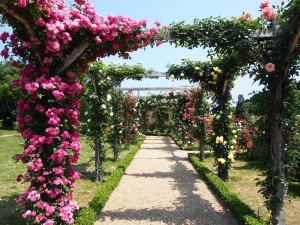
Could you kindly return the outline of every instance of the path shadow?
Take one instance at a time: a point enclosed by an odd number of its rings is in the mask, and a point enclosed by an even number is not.
[[[95,180],[96,174],[95,170],[90,171],[90,170],[87,169],[91,166],[91,162],[94,162],[94,157],[91,157],[89,160],[89,161],[81,163],[74,165],[74,168],[82,174],[82,177],[79,179],[91,180]]]
[[[265,166],[260,163],[255,162],[251,161],[245,161],[246,164],[243,166],[236,166],[233,164],[232,168],[234,168],[236,170],[250,170],[248,169],[257,170],[264,170],[264,168]]]
[[[131,221],[148,221],[147,225],[153,222],[161,222],[162,224],[175,225],[233,225],[240,224],[234,219],[229,219],[228,212],[216,211],[211,203],[207,200],[203,198],[199,192],[198,188],[195,184],[200,181],[204,182],[193,170],[188,168],[185,164],[187,160],[181,157],[176,156],[175,151],[179,151],[177,147],[166,150],[172,155],[166,159],[173,162],[170,167],[172,171],[166,172],[142,173],[132,173],[125,175],[128,176],[141,177],[150,178],[150,177],[162,179],[167,178],[173,181],[170,184],[172,189],[176,191],[180,195],[173,202],[173,206],[169,208],[159,206],[139,209],[123,209],[116,211],[111,211],[107,210],[103,212],[99,221],[101,222],[105,221],[105,217],[109,217],[112,221],[116,220],[129,221],[123,225],[131,224]],[[163,140],[165,144],[173,144],[172,140],[168,137],[164,137]],[[153,158],[149,158],[150,161]]]
[[[21,212],[18,210],[18,206],[15,200],[19,195],[15,194],[14,195],[6,196],[1,197],[0,204],[0,225],[25,225],[25,221],[23,220],[21,216]]]
[[[288,190],[288,194],[290,197],[295,198],[300,197],[300,182],[290,182]]]

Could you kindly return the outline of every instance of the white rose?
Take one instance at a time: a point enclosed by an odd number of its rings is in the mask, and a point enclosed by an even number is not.
[[[102,104],[101,107],[102,109],[106,109],[106,105],[104,104]]]
[[[90,99],[97,99],[99,97],[95,94],[91,94],[93,95],[90,95]]]

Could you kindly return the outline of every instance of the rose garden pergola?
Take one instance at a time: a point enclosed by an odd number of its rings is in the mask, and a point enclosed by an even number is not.
[[[81,176],[73,169],[72,164],[77,162],[80,149],[78,142],[79,134],[76,130],[78,124],[78,111],[79,105],[77,98],[83,87],[75,80],[86,71],[87,63],[93,61],[97,58],[117,54],[126,58],[130,52],[165,38],[159,37],[158,28],[145,29],[146,21],[137,21],[121,16],[104,18],[96,14],[94,6],[86,0],[75,0],[76,6],[70,9],[63,0],[38,0],[34,1],[20,0],[10,1],[0,0],[0,12],[2,16],[2,23],[8,23],[13,29],[13,34],[3,33],[0,38],[8,45],[0,54],[8,59],[10,49],[17,58],[15,65],[25,67],[20,71],[21,78],[13,84],[21,87],[23,96],[18,102],[19,114],[17,118],[19,129],[25,141],[24,152],[16,158],[28,164],[28,173],[20,179],[31,183],[28,189],[18,200],[23,202],[26,212],[24,216],[31,222],[50,225],[56,223],[66,224],[74,222],[73,215],[78,206],[72,202],[74,181]],[[269,133],[272,159],[272,167],[265,183],[265,195],[269,201],[273,224],[284,224],[283,206],[287,188],[287,173],[286,169],[292,120],[294,114],[286,104],[289,94],[290,77],[297,75],[299,60],[300,18],[300,0],[292,0],[287,5],[277,23],[272,38],[258,38],[254,33],[263,25],[272,23],[243,19],[231,20],[210,18],[196,21],[193,25],[173,24],[170,29],[170,34],[174,38],[173,43],[191,48],[199,46],[210,47],[220,58],[210,64],[200,63],[188,63],[184,66],[169,70],[177,76],[184,68],[186,76],[192,81],[202,81],[206,87],[216,93],[216,112],[223,112],[224,120],[227,120],[229,93],[233,79],[242,70],[247,69],[251,75],[259,73],[259,79],[272,94],[269,117],[270,125]],[[269,62],[276,64],[276,72],[267,73],[262,66]],[[218,78],[211,74],[213,67],[222,68]],[[219,173],[226,179],[226,170],[231,164],[225,164]],[[219,146],[215,146],[225,159],[227,150]],[[226,133],[228,128],[224,125],[218,123],[220,133]],[[203,78],[199,74],[200,70],[204,73]],[[287,125],[282,122],[287,120]]]

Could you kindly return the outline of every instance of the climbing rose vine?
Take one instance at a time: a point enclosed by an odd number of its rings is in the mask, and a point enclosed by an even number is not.
[[[138,21],[122,16],[109,16],[105,18],[96,14],[95,7],[86,0],[75,0],[74,6],[69,8],[63,0],[32,0],[4,1],[0,0],[0,9],[3,22],[9,24],[13,29],[12,34],[5,32],[0,36],[5,46],[1,53],[4,58],[16,59],[14,65],[21,68],[19,80],[13,82],[13,86],[20,86],[23,98],[18,101],[18,128],[25,141],[24,152],[16,156],[16,160],[21,161],[27,164],[27,172],[23,175],[19,175],[17,180],[21,182],[30,182],[29,188],[16,200],[23,203],[24,210],[23,217],[31,224],[41,224],[48,225],[73,223],[78,206],[74,201],[72,203],[74,183],[81,175],[73,169],[73,164],[77,162],[80,154],[79,133],[77,129],[80,124],[78,119],[80,103],[77,99],[83,87],[77,80],[78,76],[85,71],[89,61],[93,61],[98,57],[118,54],[126,58],[129,56],[129,52],[153,43],[153,38],[158,32],[157,28],[146,29],[146,20]]]

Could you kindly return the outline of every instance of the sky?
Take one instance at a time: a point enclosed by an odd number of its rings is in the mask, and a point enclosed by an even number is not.
[[[111,14],[114,15],[122,15],[131,17],[136,20],[147,19],[149,28],[153,26],[155,21],[159,21],[164,25],[168,25],[174,22],[184,21],[188,23],[192,23],[194,18],[204,18],[212,16],[215,17],[219,16],[228,18],[240,16],[244,12],[251,12],[254,18],[260,16],[259,7],[261,0],[216,0],[212,1],[190,0],[153,0],[149,1],[135,0],[90,0],[96,7],[98,13],[104,16]],[[189,50],[185,48],[176,48],[168,43],[154,48],[149,47],[145,50],[139,50],[131,54],[131,60],[125,60],[115,57],[110,57],[103,60],[106,62],[126,62],[130,64],[141,62],[145,68],[154,69],[152,70],[163,72],[167,71],[167,64],[178,64],[184,56],[192,60],[206,60],[206,51],[200,48]],[[185,85],[190,85],[188,81],[171,81],[164,78],[158,79],[145,79],[142,81],[123,81],[122,87],[174,87]],[[236,79],[236,86],[232,92],[233,99],[236,101],[239,94],[243,94],[245,98],[250,98],[249,93],[260,90],[262,87],[257,84],[253,85],[253,81],[246,77]],[[280,0],[271,0],[271,3],[278,4]]]
[[[155,21],[159,21],[164,25],[168,25],[174,22],[184,21],[191,24],[194,18],[204,18],[212,16],[215,17],[219,16],[228,18],[240,16],[244,12],[251,12],[254,18],[260,16],[259,7],[261,0],[216,0],[212,1],[192,0],[151,0],[146,1],[142,0],[90,0],[91,3],[95,5],[98,14],[105,16],[110,14],[127,16],[137,20],[146,19],[148,22],[148,27],[153,27]],[[185,48],[176,48],[167,43],[157,47],[147,47],[146,50],[141,50],[131,53],[131,60],[126,60],[116,57],[110,57],[103,59],[106,63],[113,62],[127,63],[130,64],[142,63],[145,68],[161,72],[167,72],[167,64],[175,64],[179,63],[183,57],[187,57],[192,60],[206,60],[206,51],[200,48],[189,50]],[[142,81],[135,81],[127,80],[122,83],[121,87],[175,87],[185,85],[190,85],[188,81],[171,81],[164,78],[158,79],[145,79]],[[243,94],[245,98],[250,98],[249,94],[262,88],[256,84],[253,85],[253,81],[246,77],[236,79],[236,87],[232,90],[233,99],[236,100],[239,94]],[[271,0],[271,4],[279,4],[282,0]],[[66,0],[66,2],[72,2],[72,0]],[[0,31],[6,29],[8,28],[1,28]]]

